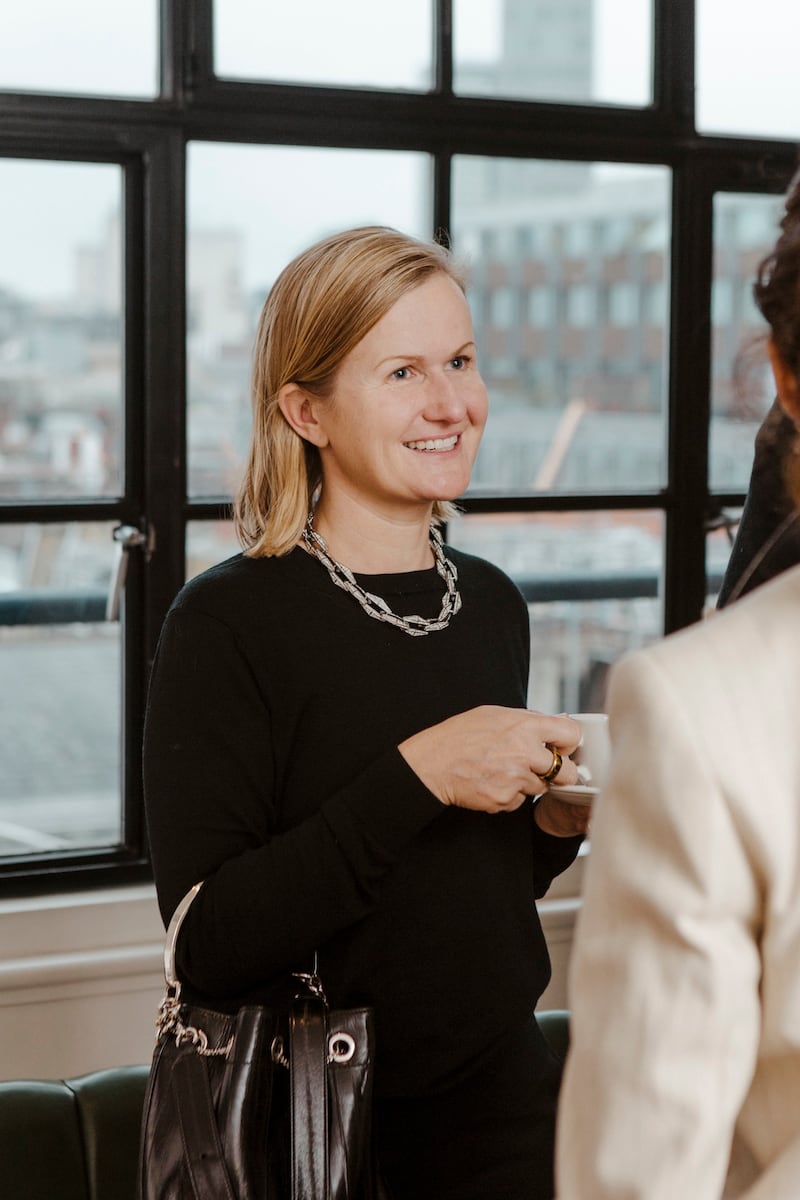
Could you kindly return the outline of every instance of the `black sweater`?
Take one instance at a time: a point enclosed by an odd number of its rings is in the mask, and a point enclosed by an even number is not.
[[[529,801],[514,813],[493,815],[445,807],[421,784],[396,747],[414,732],[482,703],[525,707],[529,652],[528,617],[524,600],[510,580],[487,562],[448,549],[458,568],[463,607],[445,630],[417,638],[370,618],[352,597],[334,586],[323,566],[300,548],[283,557],[250,559],[237,555],[186,584],[166,618],[153,670],[145,729],[144,762],[146,810],[159,902],[165,922],[192,883],[207,881],[187,917],[177,956],[185,997],[230,1009],[243,1002],[270,1002],[285,994],[289,971],[309,968],[314,947],[320,951],[320,972],[332,1005],[374,1004],[380,1057],[377,1086],[382,1094],[415,1095],[446,1085],[532,1011],[550,976],[549,960],[534,901],[577,854],[580,838],[557,839],[538,830]],[[434,570],[359,578],[363,586],[384,596],[397,613],[437,614],[444,584]]]

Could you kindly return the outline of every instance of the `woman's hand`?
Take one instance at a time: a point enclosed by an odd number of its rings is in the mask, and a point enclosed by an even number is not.
[[[569,803],[560,799],[553,792],[548,792],[537,801],[534,811],[534,819],[543,831],[556,837],[568,837],[588,834],[591,812],[591,805]]]
[[[579,724],[567,716],[550,716],[530,710],[481,705],[421,731],[399,745],[400,752],[425,785],[444,804],[492,813],[515,810],[530,796],[544,792],[548,785],[543,779],[553,764],[553,753],[548,744],[557,748],[563,759],[560,771],[552,782],[567,784],[577,782],[577,769],[568,756],[578,745],[581,735]]]

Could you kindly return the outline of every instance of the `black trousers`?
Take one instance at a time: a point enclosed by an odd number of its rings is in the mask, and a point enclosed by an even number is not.
[[[432,1096],[378,1100],[375,1114],[378,1157],[390,1200],[552,1200],[554,1193],[553,1170],[556,1108],[562,1068],[533,1020],[509,1036],[481,1066],[456,1088]]]

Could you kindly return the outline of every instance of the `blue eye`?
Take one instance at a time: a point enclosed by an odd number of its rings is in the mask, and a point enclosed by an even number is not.
[[[394,379],[402,380],[410,378],[410,367],[402,367],[393,371],[391,377]]]
[[[451,360],[451,367],[457,370],[462,370],[468,366],[470,360],[468,356],[459,356]]]

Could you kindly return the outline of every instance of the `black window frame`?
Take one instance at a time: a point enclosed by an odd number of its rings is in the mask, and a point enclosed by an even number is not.
[[[706,602],[706,535],[727,508],[740,508],[744,493],[711,491],[708,480],[711,344],[710,312],[714,194],[724,191],[780,194],[797,166],[796,144],[784,139],[700,135],[694,125],[694,0],[654,0],[653,104],[644,108],[469,97],[452,93],[452,0],[435,0],[435,84],[430,93],[235,81],[213,75],[212,0],[161,0],[161,91],[152,101],[0,91],[0,156],[118,162],[125,172],[125,229],[126,463],[124,496],[105,502],[0,502],[0,523],[107,519],[154,529],[155,548],[148,564],[141,554],[132,556],[125,606],[123,773],[123,845],[113,849],[0,861],[0,895],[123,883],[150,878],[138,759],[148,674],[164,614],[184,579],[186,524],[227,515],[229,497],[187,497],[186,430],[186,153],[192,140],[428,153],[433,163],[431,234],[450,229],[452,158],[459,155],[664,165],[672,172],[667,480],[662,489],[585,494],[475,494],[463,499],[465,513],[536,513],[607,510],[662,511],[665,519],[664,633],[697,621]]]

